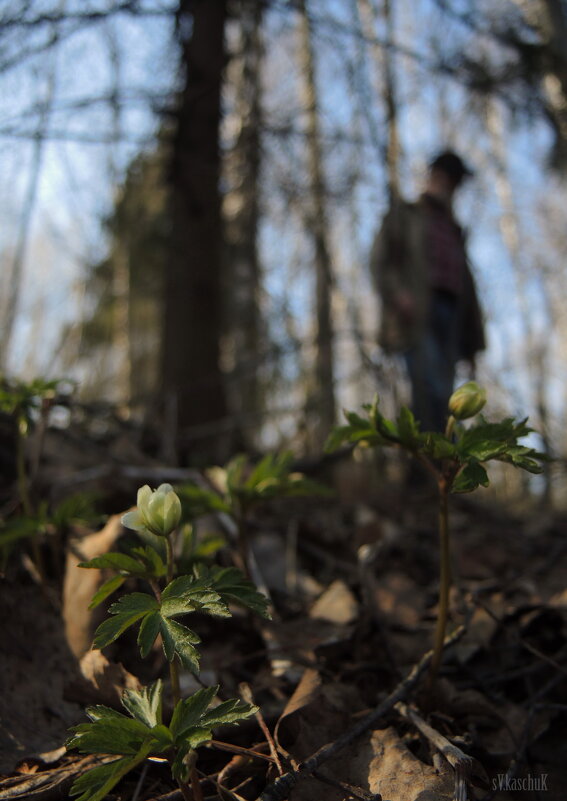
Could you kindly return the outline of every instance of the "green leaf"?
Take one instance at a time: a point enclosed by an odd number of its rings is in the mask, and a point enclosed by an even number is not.
[[[172,617],[196,611],[201,611],[219,617],[230,617],[230,613],[216,588],[212,588],[208,577],[199,578],[189,575],[185,575],[173,580],[162,592],[161,613],[164,617]]]
[[[272,480],[280,480],[286,476],[290,471],[293,460],[293,454],[287,450],[278,454],[267,454],[255,465],[250,474],[244,483],[244,486],[249,489],[254,489],[264,482]]]
[[[81,753],[126,755],[135,754],[151,734],[147,726],[141,722],[117,713],[110,715],[106,713],[101,715],[90,723],[83,723],[71,729],[74,733],[66,744],[67,748],[77,748]],[[94,715],[92,707],[88,716]]]
[[[239,454],[232,459],[231,459],[226,468],[226,482],[229,493],[232,494],[244,484],[245,469],[246,469],[248,460],[245,454]]]
[[[125,708],[136,720],[140,721],[150,728],[155,727],[162,723],[162,706],[163,684],[160,679],[153,684],[143,688],[139,691],[133,690],[129,690],[125,691],[122,697],[122,703]]]
[[[168,727],[162,724],[152,727],[152,737],[156,745],[152,744],[152,751],[164,752],[169,750],[173,745],[173,737]]]
[[[432,432],[427,432],[424,436],[422,445],[419,450],[426,455],[434,459],[446,459],[455,458],[457,454],[456,446],[446,438],[443,434]]]
[[[451,489],[451,493],[466,493],[474,490],[481,486],[487,487],[489,483],[488,475],[484,467],[476,461],[469,461],[457,475],[453,482]]]
[[[199,655],[194,645],[200,642],[199,637],[189,629],[176,621],[165,618],[162,618],[161,631],[164,652],[168,661],[172,662],[176,655],[177,655],[184,667],[192,672],[197,673],[199,669]]]
[[[399,441],[406,447],[412,449],[418,445],[420,440],[420,432],[413,413],[405,406],[401,408],[397,422]]]
[[[145,546],[133,548],[131,552],[134,556],[142,562],[146,569],[146,576],[149,577],[161,578],[165,576],[167,571],[166,564],[159,552],[149,544]]]
[[[150,652],[153,645],[161,629],[162,617],[158,611],[154,611],[145,616],[141,623],[138,635],[137,641],[142,658],[146,658]]]
[[[199,690],[189,697],[178,702],[174,710],[169,728],[175,740],[182,737],[189,728],[199,725],[202,717],[217,694],[219,689],[218,685],[216,686]]]
[[[110,552],[94,558],[86,562],[79,563],[79,567],[86,568],[111,569],[124,572],[133,575],[138,575],[145,570],[142,564],[126,554],[117,552]]]
[[[104,582],[93,596],[88,607],[90,609],[94,609],[121,586],[126,581],[126,576],[116,575]]]
[[[202,716],[199,725],[213,728],[220,725],[232,724],[249,717],[257,713],[259,708],[257,706],[246,703],[236,698],[234,698],[221,703]]]
[[[350,443],[350,437],[352,430],[350,426],[346,425],[335,426],[331,431],[326,440],[324,447],[324,453],[332,453],[346,443]]]
[[[112,617],[106,620],[96,629],[94,640],[94,647],[101,649],[117,639],[123,632],[147,614],[158,609],[158,602],[151,596],[144,593],[134,593],[124,596],[111,606],[109,610]]]
[[[212,556],[227,545],[226,538],[220,534],[212,533],[204,536],[194,545],[192,555],[193,559],[206,559]]]
[[[149,744],[143,744],[135,755],[116,760],[96,767],[79,777],[73,784],[70,790],[70,796],[81,795],[76,801],[102,801],[107,798],[108,794],[125,775],[145,760],[150,750]]]
[[[112,708],[102,705],[92,705],[86,708],[85,712],[91,721],[95,722],[101,720],[120,720],[127,719],[124,714]]]
[[[189,742],[186,742],[179,745],[176,749],[176,753],[171,768],[173,777],[179,782],[188,783],[190,778],[191,772],[197,760],[197,755]]]
[[[8,521],[0,529],[0,548],[24,539],[37,536],[42,531],[42,521],[34,517],[19,517]]]
[[[176,489],[182,504],[183,514],[182,516],[184,520],[193,520],[197,518],[213,512],[230,512],[230,507],[222,497],[212,490],[205,489],[192,484],[186,484]]]
[[[256,589],[255,585],[242,574],[240,570],[232,567],[224,568],[214,566],[209,569],[203,566],[195,567],[196,574],[207,578],[211,583],[214,589],[220,596],[223,602],[227,604],[231,602],[248,609],[267,619],[272,619],[268,610],[269,604],[268,599]]]

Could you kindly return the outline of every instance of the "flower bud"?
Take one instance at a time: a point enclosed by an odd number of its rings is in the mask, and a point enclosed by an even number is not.
[[[486,390],[482,388],[474,381],[470,381],[459,387],[450,397],[448,406],[451,413],[457,420],[463,420],[474,416],[483,408],[486,402]]]
[[[182,512],[180,499],[174,491],[170,484],[162,484],[154,492],[147,484],[138,490],[137,499],[137,511],[126,513],[122,518],[123,525],[134,530],[146,530],[158,536],[168,536],[179,524]]]

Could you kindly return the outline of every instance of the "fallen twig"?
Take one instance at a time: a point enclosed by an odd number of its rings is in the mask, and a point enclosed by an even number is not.
[[[433,651],[428,651],[409,673],[385,699],[377,705],[374,711],[369,714],[335,741],[324,746],[300,765],[298,770],[287,772],[267,787],[259,797],[257,801],[284,801],[291,790],[299,780],[311,774],[325,762],[369,729],[395,707],[398,702],[403,700],[415,686],[430,663],[433,656]],[[444,649],[452,645],[462,637],[466,628],[462,626],[444,640]]]
[[[476,760],[465,753],[432,727],[411,708],[402,702],[398,702],[395,706],[396,711],[424,735],[427,739],[443,756],[455,771],[455,782],[454,801],[467,801],[467,787],[474,771],[480,775],[484,773],[482,766]]]
[[[257,721],[267,741],[271,756],[273,758],[280,776],[283,774],[283,771],[277,750],[272,736],[260,710],[258,710],[255,715]],[[247,703],[254,705],[254,698],[250,687],[246,682],[242,682],[239,687],[242,697]]]

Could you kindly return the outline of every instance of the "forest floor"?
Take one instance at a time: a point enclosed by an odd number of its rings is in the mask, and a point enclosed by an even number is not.
[[[492,496],[456,497],[450,506],[454,571],[450,631],[465,627],[445,652],[439,679],[430,687],[423,658],[432,646],[438,588],[437,508],[432,492],[407,492],[391,480],[346,498],[274,501],[259,509],[253,519],[255,567],[273,602],[274,620],[261,622],[242,612],[229,621],[200,617],[194,626],[203,641],[201,682],[220,685],[222,698],[240,694],[246,684],[261,712],[265,728],[254,718],[214,735],[225,746],[200,748],[198,767],[204,799],[272,799],[343,801],[442,801],[474,799],[533,799],[563,801],[567,796],[567,578],[565,518],[548,510],[519,514],[498,504]],[[77,552],[95,554],[109,548],[122,533],[118,515],[110,515],[100,534],[76,529],[60,559],[52,545],[44,545],[48,580],[40,583],[25,550],[14,552],[0,584],[0,799],[66,799],[72,781],[92,764],[92,759],[64,749],[69,727],[82,721],[87,704],[102,703],[119,708],[120,689],[168,675],[161,649],[141,663],[133,638],[125,636],[102,654],[88,649],[98,618],[86,609],[99,575],[77,568]],[[69,486],[79,473],[106,492],[108,513],[125,511],[139,484],[156,482],[159,466],[116,443],[116,452],[127,453],[136,469],[124,468],[106,446],[90,460],[80,442],[63,437],[46,450],[41,492]],[[175,801],[182,798],[163,763],[150,762],[127,776],[107,798],[117,801]],[[291,773],[290,787],[280,792],[272,786],[281,773]],[[181,687],[186,694],[200,686],[187,674]],[[217,555],[230,564],[230,544]],[[297,769],[316,753],[306,770]],[[92,472],[94,464],[110,467]]]

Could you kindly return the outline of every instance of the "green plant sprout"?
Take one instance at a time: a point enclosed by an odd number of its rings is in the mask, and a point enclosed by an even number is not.
[[[13,516],[0,524],[0,551],[2,555],[4,569],[11,549],[16,544],[26,539],[36,541],[41,536],[45,536],[51,546],[53,561],[57,567],[62,551],[62,538],[67,530],[74,524],[78,522],[91,522],[97,518],[95,507],[96,495],[84,492],[71,495],[52,508],[47,501],[43,501],[37,506],[37,510],[29,516],[23,515]]]
[[[15,422],[16,444],[16,473],[19,501],[24,517],[31,519],[34,517],[34,509],[31,501],[29,483],[25,457],[25,441],[29,433],[34,417],[39,415],[40,419],[45,420],[52,402],[56,395],[60,379],[48,381],[41,379],[35,379],[29,383],[21,382],[12,382],[2,379],[0,383],[0,410],[13,418]],[[41,578],[45,576],[37,537],[33,537],[32,543],[34,562]]]
[[[257,707],[232,698],[209,710],[219,687],[201,689],[186,699],[181,698],[179,672],[181,666],[195,673],[199,671],[198,635],[178,619],[194,612],[225,618],[231,617],[230,604],[237,604],[269,618],[267,599],[235,568],[208,567],[196,564],[191,575],[176,575],[175,542],[182,516],[181,500],[168,483],[153,491],[147,485],[138,490],[137,509],[124,515],[123,524],[138,532],[143,542],[125,553],[111,552],[81,564],[85,568],[113,569],[117,574],[106,581],[91,600],[90,608],[94,608],[118,589],[129,577],[146,581],[152,592],[133,592],[122,596],[109,607],[110,616],[95,631],[93,647],[103,649],[130,628],[139,625],[137,641],[142,659],[147,657],[159,635],[169,667],[174,710],[169,723],[164,723],[162,715],[163,684],[159,682],[138,692],[129,691],[124,694],[122,702],[129,716],[103,706],[90,707],[86,710],[91,722],[76,726],[66,746],[85,753],[115,755],[117,759],[96,767],[78,779],[70,790],[72,795],[80,795],[79,801],[101,801],[125,774],[149,758],[160,757],[167,759],[184,798],[199,801],[203,798],[196,769],[196,748],[212,739],[212,729],[221,724],[236,723],[256,713]]]
[[[451,581],[450,566],[450,538],[448,512],[448,501],[450,493],[467,493],[490,483],[484,463],[494,460],[508,463],[534,474],[541,473],[545,455],[519,442],[532,431],[527,425],[527,419],[516,421],[511,417],[498,422],[489,422],[481,415],[469,426],[462,423],[478,414],[486,403],[486,392],[472,381],[458,388],[449,399],[447,427],[444,433],[422,432],[411,411],[407,407],[402,408],[396,421],[387,420],[381,413],[377,396],[372,404],[365,405],[366,417],[350,411],[345,411],[347,424],[334,428],[326,444],[326,450],[330,452],[347,443],[378,447],[397,447],[409,452],[435,478],[439,501],[438,522],[440,549],[440,567],[438,612],[430,674],[430,685],[434,682],[440,665],[447,622]]]
[[[275,498],[329,494],[329,489],[297,472],[292,472],[293,454],[287,451],[277,454],[268,454],[252,467],[247,456],[243,454],[234,457],[224,468],[216,467],[209,470],[208,475],[212,485],[216,490],[209,490],[189,483],[178,489],[182,503],[191,511],[193,517],[213,512],[223,512],[231,516],[236,523],[238,535],[238,545],[241,568],[249,576],[249,515],[254,506],[269,499]]]

